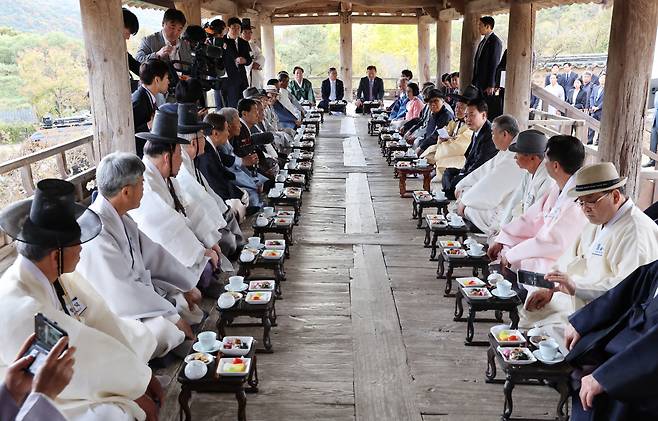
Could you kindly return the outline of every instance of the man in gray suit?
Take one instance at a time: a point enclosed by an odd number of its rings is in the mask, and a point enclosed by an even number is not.
[[[192,62],[192,58],[188,42],[180,39],[181,34],[186,24],[186,19],[182,11],[174,9],[168,9],[164,14],[162,24],[162,30],[143,38],[135,57],[138,61],[142,63],[150,59],[156,58],[165,61],[173,61],[178,60],[190,63]]]

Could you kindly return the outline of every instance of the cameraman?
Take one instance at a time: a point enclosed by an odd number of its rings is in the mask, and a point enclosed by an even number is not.
[[[220,19],[215,19],[208,24],[206,24],[206,31],[208,35],[207,43],[223,49],[223,39],[227,31],[226,23]],[[223,90],[223,85],[227,78],[225,74],[215,82],[216,84],[215,89],[213,89],[216,109],[218,110],[226,106],[226,99]]]
[[[14,363],[9,366],[5,374],[4,382],[0,386],[0,419],[4,421],[37,421],[41,420],[62,421],[66,419],[57,408],[53,402],[62,391],[69,383],[72,377],[75,351],[74,347],[65,349],[68,342],[68,337],[61,338],[49,353],[43,365],[39,368],[34,377],[26,369],[35,361],[33,356],[24,356],[36,337],[33,333],[23,344]]]
[[[136,58],[139,62],[143,63],[150,59],[159,59],[167,62],[172,61],[182,61],[188,63],[192,63],[192,58],[189,46],[187,43],[180,39],[183,29],[186,24],[186,19],[184,15],[181,11],[174,9],[167,9],[164,14],[162,24],[162,30],[143,38],[139,48],[136,54]]]
[[[236,109],[238,101],[242,98],[242,91],[248,87],[248,81],[245,66],[249,66],[252,62],[251,51],[249,43],[240,37],[240,33],[242,27],[240,18],[232,17],[228,20],[228,26],[229,30],[227,34],[224,38],[224,61],[227,77],[223,85],[223,90],[227,100],[226,105]]]

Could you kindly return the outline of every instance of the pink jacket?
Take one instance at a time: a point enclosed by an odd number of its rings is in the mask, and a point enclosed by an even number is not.
[[[568,197],[565,193],[569,190],[572,178],[561,194],[557,185],[553,186],[546,195],[536,202],[523,214],[501,228],[500,232],[495,241],[504,245],[502,252],[514,269],[523,269],[541,273],[546,273],[552,269],[558,259],[578,238],[587,222],[586,218],[578,205],[573,198]]]
[[[405,116],[405,120],[408,121],[415,118],[419,117],[422,110],[424,106],[423,102],[417,97],[413,97],[415,98],[407,103],[406,106],[407,112]]]

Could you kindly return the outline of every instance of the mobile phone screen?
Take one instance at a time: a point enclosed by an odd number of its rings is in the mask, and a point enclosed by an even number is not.
[[[535,286],[540,288],[553,289],[554,286],[553,282],[548,281],[544,279],[544,274],[528,271],[522,270],[518,270],[518,278],[520,283],[527,285]]]

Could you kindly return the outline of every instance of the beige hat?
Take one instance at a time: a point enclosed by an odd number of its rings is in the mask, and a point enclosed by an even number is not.
[[[576,186],[567,192],[568,196],[574,197],[578,197],[600,192],[607,191],[624,186],[627,181],[626,177],[620,177],[618,172],[615,167],[611,162],[606,162],[602,163],[594,164],[581,168],[576,174]]]

